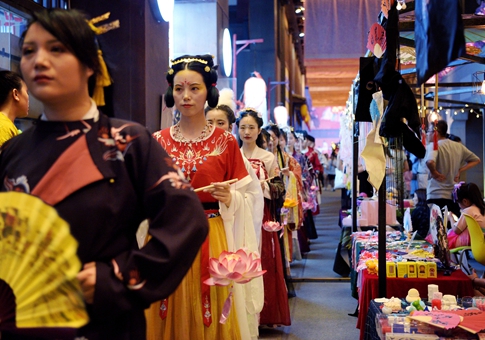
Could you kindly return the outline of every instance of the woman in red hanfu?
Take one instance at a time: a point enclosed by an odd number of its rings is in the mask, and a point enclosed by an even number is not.
[[[229,249],[228,244],[233,238],[232,225],[227,225],[224,220],[232,220],[239,205],[244,204],[244,188],[252,181],[245,167],[236,139],[230,133],[207,122],[205,118],[204,108],[206,101],[211,108],[217,106],[219,94],[216,87],[217,71],[211,55],[200,55],[196,56],[184,56],[174,59],[166,77],[169,86],[165,95],[165,101],[168,107],[176,106],[181,114],[180,122],[171,127],[154,133],[154,137],[167,152],[195,189],[212,186],[197,193],[209,221],[209,236],[205,241],[191,268],[175,292],[167,299],[153,305],[147,313],[149,339],[183,340],[190,339],[205,340],[250,339],[249,330],[243,314],[235,312],[241,298],[239,285],[233,285],[234,300],[225,323],[219,323],[225,302],[230,292],[228,286],[209,286],[203,283],[209,276],[209,258],[218,256]],[[226,182],[230,180],[238,180],[231,185]]]

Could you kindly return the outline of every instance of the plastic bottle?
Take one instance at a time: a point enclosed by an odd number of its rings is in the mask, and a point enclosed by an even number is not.
[[[436,309],[441,310],[442,306],[442,293],[438,292],[436,292],[433,294],[433,298],[431,302],[431,306],[433,310]]]

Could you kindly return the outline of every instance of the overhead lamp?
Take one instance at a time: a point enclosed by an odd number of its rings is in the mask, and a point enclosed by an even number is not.
[[[295,13],[298,14],[302,13],[304,11],[304,7],[301,6],[295,9]]]
[[[306,35],[305,34],[304,32],[300,32],[299,35],[300,38],[302,38]]]
[[[289,116],[287,108],[282,104],[284,103],[280,103],[275,107],[273,112],[276,123],[277,124],[279,128],[283,128],[287,126],[288,126],[288,116]]]
[[[257,71],[253,72],[253,76],[247,79],[244,84],[244,103],[245,107],[250,107],[256,109],[256,111],[262,114],[263,125],[267,125],[268,121],[268,115],[266,95],[267,91],[266,83],[262,77]]]
[[[428,122],[434,124],[438,121],[440,117],[439,116],[437,112],[435,111],[431,111],[429,115],[428,116]]]
[[[152,12],[155,18],[158,22],[161,22],[162,20],[166,22],[170,22],[172,19],[174,7],[174,0],[150,0],[150,4],[152,9]]]
[[[224,72],[227,78],[228,77],[229,77],[232,71],[233,56],[232,45],[229,29],[225,28],[223,34],[223,43],[222,47],[223,59]]]

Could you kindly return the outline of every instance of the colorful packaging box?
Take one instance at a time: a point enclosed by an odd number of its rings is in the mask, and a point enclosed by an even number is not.
[[[389,261],[387,261],[386,264],[386,277],[391,277],[395,278],[396,276],[396,266],[395,262]]]
[[[417,278],[417,269],[416,262],[407,262],[408,270],[408,278]]]
[[[408,276],[408,267],[406,262],[398,262],[397,265],[397,276],[400,278],[407,278]]]
[[[422,261],[418,261],[417,263],[416,261],[417,269],[417,277],[420,278],[427,278],[427,266],[426,262]]]
[[[437,278],[437,266],[435,262],[427,262],[427,274],[428,278]]]

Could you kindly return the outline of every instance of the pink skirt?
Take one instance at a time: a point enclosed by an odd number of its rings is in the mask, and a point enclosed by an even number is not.
[[[449,249],[451,249],[464,246],[469,246],[471,245],[469,232],[466,228],[461,234],[457,234],[452,230],[451,229],[448,233],[448,241]]]

